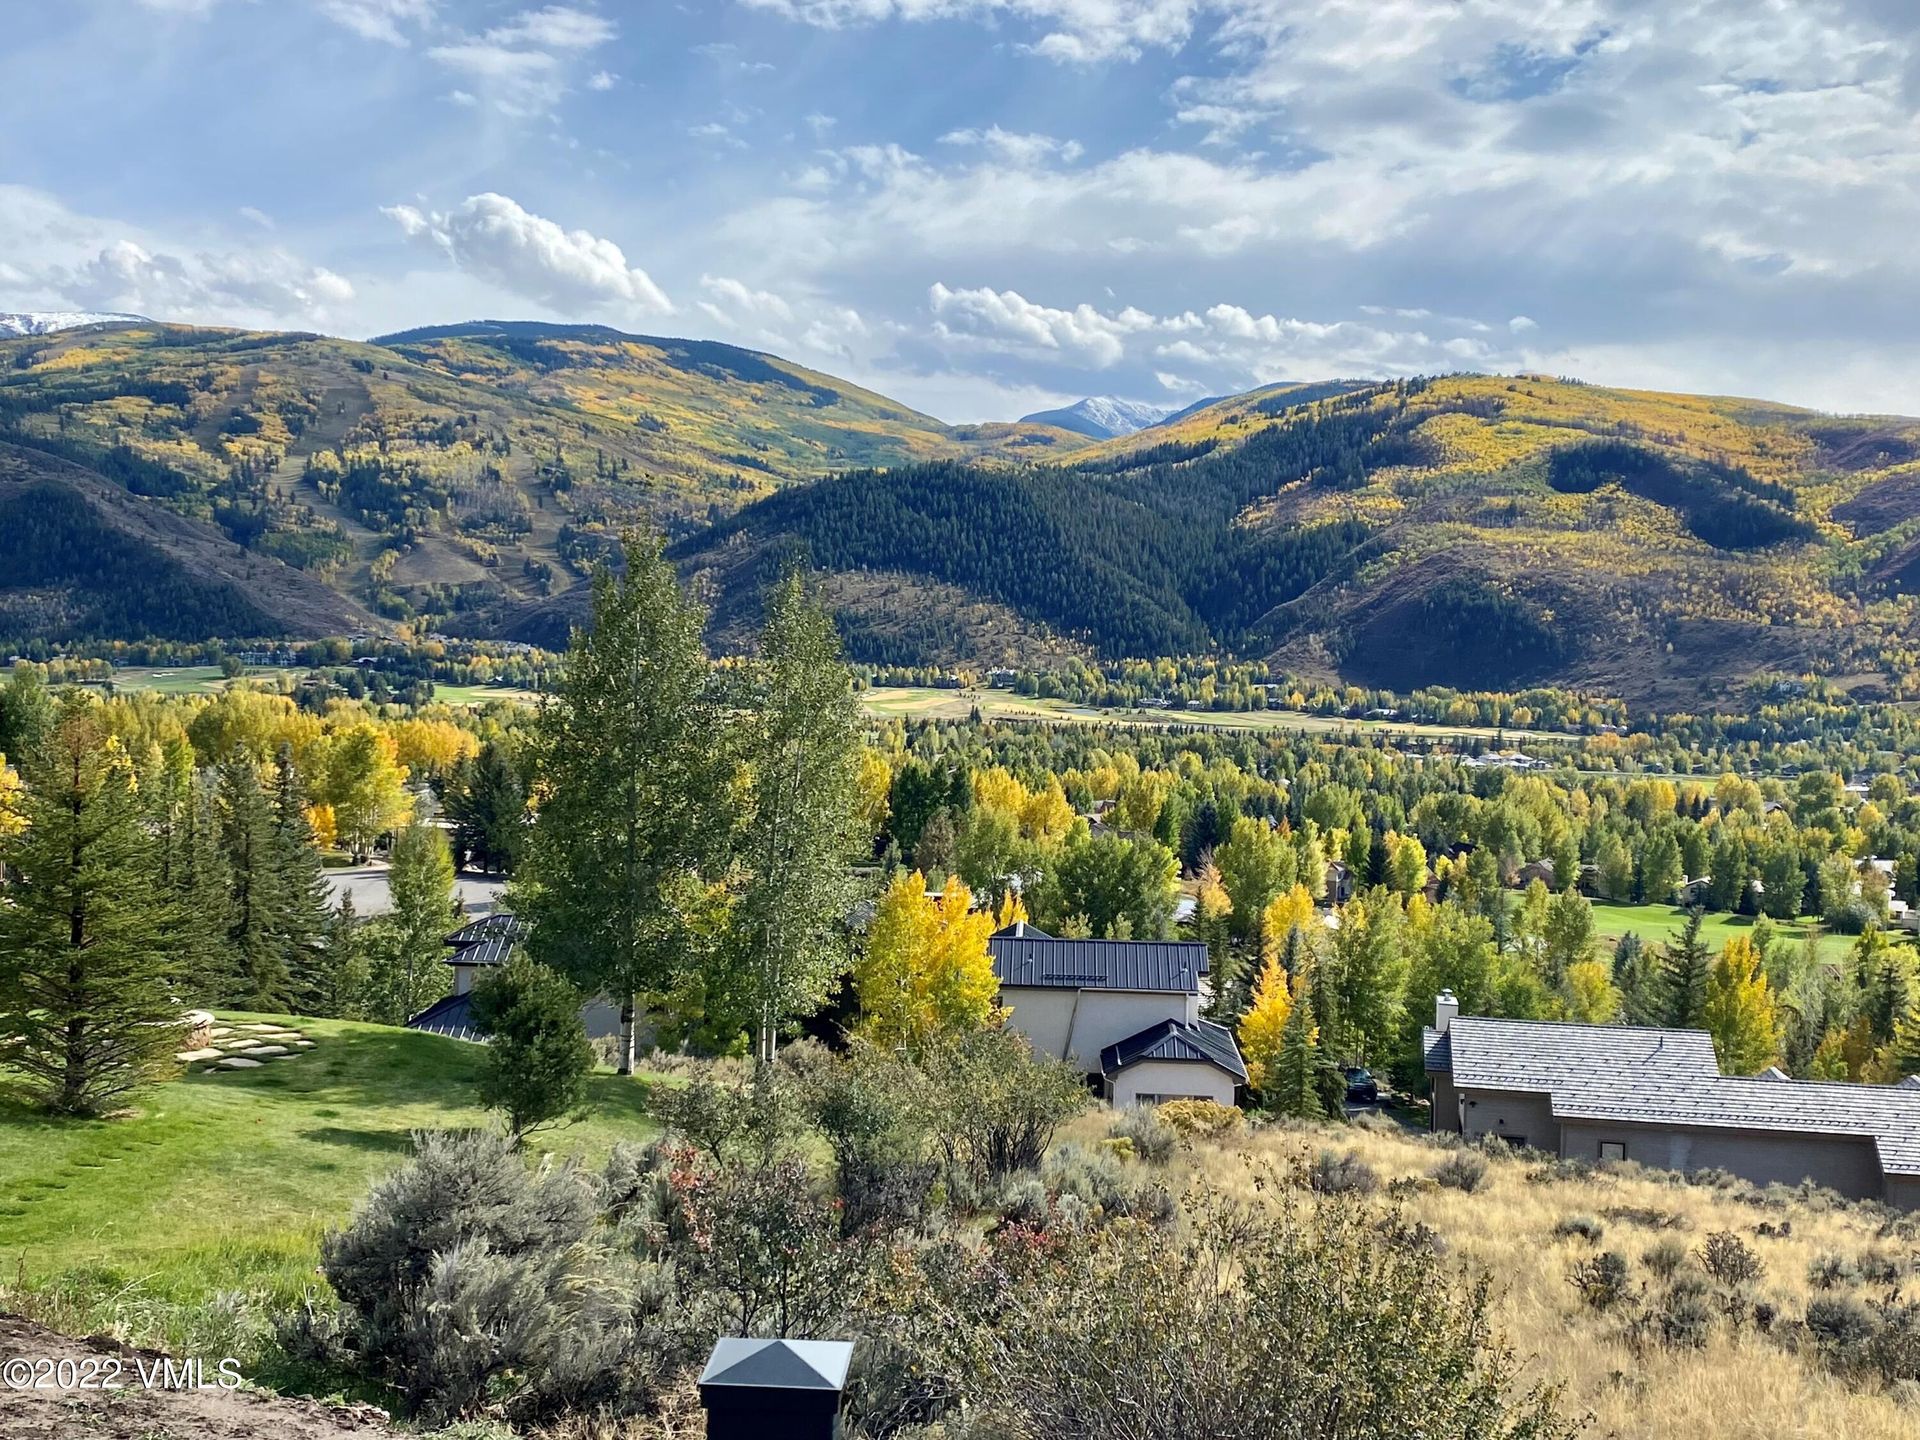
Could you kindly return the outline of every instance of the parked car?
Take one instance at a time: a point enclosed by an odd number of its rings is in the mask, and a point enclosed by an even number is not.
[[[1349,1104],[1376,1104],[1379,1100],[1379,1091],[1377,1081],[1365,1067],[1353,1066],[1345,1069],[1346,1097]]]

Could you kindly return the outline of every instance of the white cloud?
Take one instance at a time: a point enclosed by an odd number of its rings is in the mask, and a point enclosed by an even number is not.
[[[82,308],[143,313],[157,318],[220,324],[298,326],[323,325],[356,297],[354,286],[342,275],[311,263],[284,247],[183,243],[176,237],[157,237],[129,224],[77,214],[49,193],[20,186],[0,185],[0,252],[9,258],[0,268],[0,309]]]
[[[1001,158],[1017,164],[1028,165],[1054,157],[1069,164],[1079,159],[1085,151],[1078,141],[1063,140],[1042,134],[1008,132],[995,125],[985,130],[966,128],[953,130],[940,137],[942,144],[961,147],[981,147]]]
[[[411,205],[386,206],[382,212],[396,222],[407,237],[437,247],[459,270],[571,316],[613,311],[668,314],[674,306],[644,270],[630,265],[618,244],[580,229],[570,230],[525,210],[509,197],[491,192],[471,196],[448,212],[425,212]]]
[[[241,205],[236,212],[243,218],[263,229],[270,230],[275,229],[275,222],[269,214],[251,205]]]
[[[592,11],[561,5],[551,5],[541,9],[525,11],[479,35],[466,35],[431,48],[426,52],[430,59],[462,78],[473,91],[507,115],[525,117],[548,114],[569,91],[588,54],[612,41],[619,33],[612,22]],[[583,81],[591,89],[609,89],[616,77],[602,68]]]
[[[405,27],[428,24],[434,15],[437,0],[318,0],[318,9],[324,15],[364,38],[398,46],[409,43]]]
[[[1111,314],[1082,303],[1070,310],[1036,304],[1013,290],[997,291],[985,287],[955,290],[935,281],[929,292],[929,304],[934,317],[934,333],[942,340],[967,347],[1049,353],[1098,368],[1110,367],[1124,357],[1126,336],[1154,327],[1153,317],[1130,307]]]
[[[775,12],[795,21],[833,30],[894,20],[910,22],[970,17],[988,20],[1012,18],[1035,24],[1042,33],[1028,46],[1033,52],[1062,63],[1085,63],[1138,56],[1146,48],[1178,49],[1192,33],[1195,16],[1203,7],[1201,0],[740,0],[749,7]]]

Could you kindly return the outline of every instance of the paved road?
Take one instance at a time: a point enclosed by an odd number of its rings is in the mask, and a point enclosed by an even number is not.
[[[364,866],[326,871],[332,903],[337,905],[344,894],[351,892],[356,913],[363,915],[388,913],[393,906],[388,881],[388,867],[382,863],[372,863]],[[455,880],[456,895],[464,912],[475,915],[487,913],[494,909],[505,886],[504,880],[462,871]]]

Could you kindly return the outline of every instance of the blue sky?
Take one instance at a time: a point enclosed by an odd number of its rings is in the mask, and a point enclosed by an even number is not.
[[[581,320],[751,344],[866,383],[951,420],[1003,418],[1084,393],[1109,393],[1170,406],[1274,380],[1526,368],[1620,384],[1763,396],[1837,410],[1920,410],[1920,16],[1911,0],[687,0],[681,4],[497,0],[0,0],[0,309],[109,308],[193,321],[310,328],[354,336],[481,316]]]

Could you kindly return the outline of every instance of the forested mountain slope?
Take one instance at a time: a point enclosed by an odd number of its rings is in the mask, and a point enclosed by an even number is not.
[[[1748,401],[1621,391],[1538,378],[1453,377],[1392,385],[1297,387],[1239,397],[1043,468],[941,465],[847,475],[767,498],[680,547],[681,559],[719,584],[723,625],[751,605],[739,596],[793,552],[834,573],[895,572],[956,586],[1104,653],[1145,655],[1219,647],[1275,655],[1291,669],[1398,688],[1435,683],[1484,687],[1550,681],[1673,703],[1760,672],[1821,671],[1908,694],[1920,689],[1911,585],[1920,567],[1920,421],[1836,418]]]
[[[291,564],[389,618],[448,619],[566,590],[592,565],[621,525],[643,521],[681,535],[785,484],[846,468],[974,456],[1046,456],[1084,446],[1085,438],[1035,424],[953,427],[837,379],[735,346],[624,335],[601,327],[479,322],[395,335],[373,345],[295,333],[250,332],[140,323],[0,341],[0,440],[66,460],[159,509],[214,525],[246,550]]]

